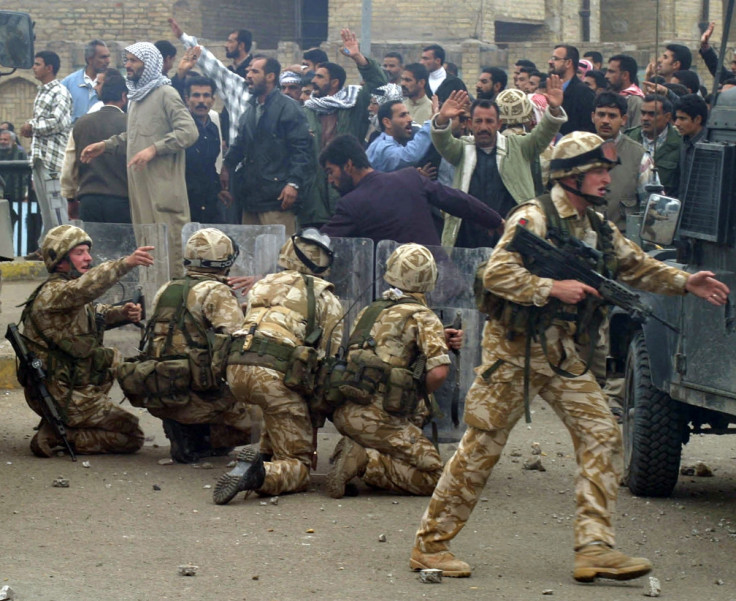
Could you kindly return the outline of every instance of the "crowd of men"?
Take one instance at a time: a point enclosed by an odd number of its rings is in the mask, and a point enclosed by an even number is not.
[[[603,74],[603,56],[562,43],[553,48],[544,74],[528,59],[515,63],[512,86],[502,68],[483,68],[472,95],[436,43],[424,47],[419,62],[405,64],[400,53],[388,53],[381,64],[362,54],[354,33],[342,30],[342,53],[355,63],[363,83],[348,84],[345,70],[318,48],[305,51],[303,64],[283,68],[273,57],[251,54],[252,34],[238,29],[227,38],[228,67],[171,19],[171,29],[187,50],[170,80],[176,49],[169,42],[137,43],[125,48],[126,79],[109,66],[109,50],[99,39],[87,46],[85,68],[58,82],[59,58],[50,50],[37,53],[33,72],[41,84],[32,117],[19,131],[32,139],[33,181],[45,224],[39,254],[50,275],[27,300],[21,321],[24,339],[47,370],[47,387],[67,432],[62,431],[39,399],[39,386],[23,367],[19,374],[29,405],[43,418],[30,446],[36,456],[51,457],[64,444],[78,453],[135,452],[144,442],[137,418],[106,398],[115,377],[131,403],[162,419],[175,461],[190,462],[246,445],[214,488],[214,503],[227,504],[240,492],[272,495],[306,490],[315,450],[314,432],[329,418],[343,436],[334,452],[325,489],[335,499],[351,493],[355,477],[376,488],[431,497],[410,556],[411,569],[439,569],[447,576],[470,576],[470,566],[450,553],[449,544],[466,523],[514,426],[536,394],[552,406],[570,431],[577,458],[574,578],[584,583],[599,578],[626,580],[649,573],[651,562],[616,551],[612,517],[622,465],[620,429],[596,374],[587,369],[583,339],[606,319],[596,290],[578,281],[543,278],[512,246],[522,229],[573,253],[582,240],[602,252],[596,270],[634,287],[665,294],[693,294],[718,307],[727,302],[729,290],[710,272],[687,273],[654,260],[625,236],[627,217],[639,211],[644,192],[652,186],[680,194],[709,113],[686,47],[672,43],[648,68],[642,91],[635,59],[622,53],[611,57]],[[444,326],[426,303],[439,269],[426,245],[494,248],[481,278],[489,299],[480,366],[465,402],[465,434],[446,466],[421,428],[432,412],[431,394],[448,377],[449,349],[462,345],[462,332]],[[168,224],[171,281],[157,291],[138,358],[122,363],[118,351],[103,345],[104,329],[142,318],[139,304],[95,305],[93,301],[129,271],[155,262],[155,248],[143,246],[122,259],[91,267],[92,238],[69,222],[78,204],[82,220]],[[401,242],[385,264],[386,292],[360,313],[343,344],[343,309],[327,276],[332,263],[331,235]],[[232,239],[214,226],[198,230],[182,249],[181,228],[192,219],[207,223],[282,224],[288,235],[277,260],[281,270],[252,283],[242,308],[232,292],[245,282],[228,276],[239,250]],[[711,25],[702,36],[700,52],[712,70]],[[215,94],[223,99],[225,113],[212,111]],[[0,144],[14,144],[14,138],[0,132]],[[259,445],[248,444],[259,431]]]

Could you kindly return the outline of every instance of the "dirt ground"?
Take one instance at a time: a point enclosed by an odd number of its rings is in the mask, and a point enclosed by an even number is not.
[[[574,460],[569,436],[552,411],[537,398],[531,426],[519,423],[466,529],[454,540],[453,551],[475,568],[470,579],[446,579],[440,584],[422,584],[407,567],[414,534],[428,499],[383,494],[361,487],[359,497],[332,500],[323,491],[323,475],[337,436],[331,428],[319,435],[320,459],[310,492],[271,499],[239,496],[225,507],[212,504],[212,487],[230,459],[213,458],[208,465],[160,465],[170,451],[158,420],[136,409],[148,438],[143,450],[132,456],[83,456],[74,464],[68,457],[37,459],[27,447],[37,418],[27,407],[20,390],[0,391],[0,481],[0,586],[10,585],[19,601],[155,601],[179,599],[208,599],[220,601],[389,600],[527,600],[541,598],[606,601],[641,598],[647,589],[647,578],[627,583],[604,581],[582,586],[572,580],[572,536]],[[695,436],[683,451],[683,465],[703,460],[716,474],[709,478],[681,477],[671,499],[638,499],[622,488],[615,518],[619,545],[622,551],[651,558],[666,600],[736,601],[736,447],[734,438]],[[15,314],[11,307],[28,286],[4,284],[1,329]],[[523,470],[534,441],[541,443],[544,472]],[[195,577],[180,576],[177,568],[184,563],[198,566]],[[69,480],[69,489],[51,486],[60,475]],[[451,453],[454,445],[441,445],[444,457]]]

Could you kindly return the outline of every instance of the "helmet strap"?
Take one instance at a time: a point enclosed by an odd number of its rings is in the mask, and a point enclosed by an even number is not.
[[[603,206],[607,203],[605,197],[602,197],[586,194],[582,192],[582,185],[585,174],[576,174],[576,189],[566,184],[561,180],[557,180],[557,183],[565,190],[582,198],[591,204],[598,206]]]

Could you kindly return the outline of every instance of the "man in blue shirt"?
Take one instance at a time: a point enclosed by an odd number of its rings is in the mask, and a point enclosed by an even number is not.
[[[419,166],[421,160],[432,145],[430,134],[430,124],[428,120],[414,135],[412,128],[412,118],[406,106],[400,100],[394,100],[382,104],[377,115],[379,126],[382,132],[368,147],[366,153],[373,168],[378,171],[385,172],[390,172],[407,167]]]
[[[98,102],[98,96],[94,87],[97,75],[105,71],[110,63],[110,53],[104,41],[96,39],[88,43],[84,52],[86,67],[72,73],[65,78],[61,82],[69,91],[72,97],[72,123],[80,117],[86,114],[91,106]]]

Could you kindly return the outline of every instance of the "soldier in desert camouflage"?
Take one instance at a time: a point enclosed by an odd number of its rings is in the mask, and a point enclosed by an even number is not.
[[[240,250],[230,237],[214,227],[196,231],[187,241],[184,260],[186,276],[168,283],[158,291],[149,323],[150,339],[143,352],[146,358],[159,358],[165,355],[183,355],[190,347],[206,347],[208,333],[231,334],[242,326],[244,314],[235,296],[227,283],[227,276]],[[236,402],[226,386],[211,392],[187,391],[187,402],[170,406],[149,407],[149,412],[163,420],[164,430],[171,443],[171,456],[176,462],[191,463],[208,456],[226,454],[232,447],[250,444],[252,430],[260,421],[260,410],[254,406]],[[184,305],[183,329],[178,329],[176,314],[182,301]]]
[[[259,494],[274,495],[305,490],[309,483],[309,472],[313,449],[311,437],[312,427],[306,396],[310,391],[316,361],[324,357],[327,348],[338,349],[342,338],[342,307],[330,283],[318,277],[326,273],[333,260],[328,238],[315,230],[307,230],[300,235],[292,236],[281,249],[277,263],[286,270],[265,277],[256,283],[249,293],[246,316],[241,329],[235,333],[227,374],[227,381],[234,396],[239,400],[258,405],[263,411],[265,432],[261,438],[260,453],[250,446],[240,452],[236,466],[217,481],[213,496],[216,504],[227,504],[238,492],[256,490]],[[264,462],[264,455],[272,458]]]
[[[108,395],[114,380],[113,370],[122,360],[117,349],[102,346],[103,329],[120,323],[140,321],[141,307],[132,303],[119,307],[91,303],[136,266],[153,265],[152,247],[140,247],[129,256],[93,267],[90,252],[92,241],[84,231],[71,225],[61,225],[50,230],[42,242],[41,253],[50,277],[35,290],[26,302],[21,319],[23,336],[29,349],[41,359],[47,375],[46,385],[57,406],[65,426],[72,448],[79,454],[116,453],[133,453],[143,445],[144,435],[138,424],[138,418],[110,401]],[[39,429],[31,441],[31,452],[40,457],[50,457],[62,443],[52,426],[42,419]],[[26,387],[26,400],[32,409],[41,415],[39,401]]]
[[[522,256],[506,249],[517,227],[525,227],[544,239],[552,227],[601,250],[607,267],[619,281],[644,290],[667,294],[692,293],[717,306],[725,303],[730,290],[709,272],[687,273],[651,258],[592,209],[605,205],[606,187],[610,181],[609,169],[617,163],[614,149],[595,134],[573,131],[558,142],[551,159],[550,176],[554,184],[550,192],[518,207],[507,218],[506,231],[496,247],[484,273],[484,287],[496,297],[501,308],[485,324],[482,362],[465,402],[466,431],[455,454],[446,465],[419,527],[410,562],[411,569],[440,568],[446,576],[470,576],[472,568],[449,552],[449,543],[466,523],[508,439],[509,433],[524,411],[524,363],[529,360],[529,400],[539,394],[559,416],[571,434],[578,466],[575,490],[577,509],[574,524],[574,579],[588,583],[598,577],[625,580],[639,577],[651,571],[651,563],[645,558],[632,558],[614,549],[615,539],[612,515],[622,468],[621,434],[595,377],[586,369],[574,339],[576,331],[583,332],[586,303],[597,300],[597,290],[576,280],[554,280],[536,276],[524,267]],[[546,350],[537,332],[522,334],[506,318],[513,313],[517,319],[527,319],[535,309],[544,317],[547,313],[552,320],[546,330]],[[568,372],[578,377],[564,377],[559,370]],[[534,335],[527,348],[527,337]]]
[[[439,318],[427,307],[425,293],[433,290],[437,277],[437,269],[434,258],[428,249],[418,244],[406,244],[397,248],[388,259],[384,279],[392,287],[383,294],[383,298],[362,311],[352,332],[348,348],[348,373],[354,366],[360,371],[361,387],[369,381],[370,367],[360,360],[368,352],[368,362],[376,356],[379,360],[373,386],[359,392],[359,396],[346,402],[335,410],[332,420],[344,438],[339,441],[332,459],[333,467],[327,477],[327,490],[332,498],[343,498],[349,480],[357,476],[372,487],[408,494],[427,495],[432,493],[442,471],[442,462],[436,448],[410,420],[422,398],[440,387],[448,375],[449,359],[443,326]],[[418,361],[422,364],[422,382],[417,382],[412,376]]]

